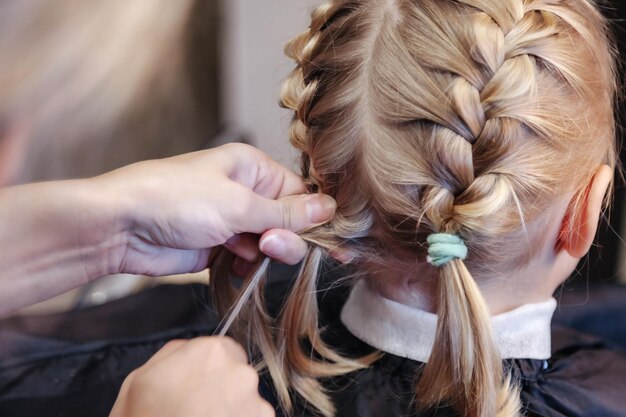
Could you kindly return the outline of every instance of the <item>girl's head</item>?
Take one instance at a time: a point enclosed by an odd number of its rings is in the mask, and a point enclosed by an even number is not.
[[[465,1],[383,0],[327,2],[313,13],[311,28],[289,44],[286,52],[299,64],[284,86],[282,103],[297,112],[291,130],[291,141],[303,154],[303,173],[314,188],[336,197],[339,211],[331,226],[311,233],[312,238],[327,235],[339,245],[369,237],[386,247],[399,245],[422,253],[426,235],[435,232],[459,233],[469,247],[468,268],[478,276],[524,266],[533,255],[547,225],[556,201],[566,199],[577,210],[589,182],[601,164],[615,165],[613,106],[615,85],[611,53],[606,40],[603,18],[590,1]]]
[[[466,416],[516,415],[520,400],[504,372],[490,330],[489,312],[477,284],[498,278],[505,284],[539,258],[558,263],[558,251],[569,248],[590,217],[587,208],[594,177],[607,175],[602,166],[615,167],[614,119],[613,106],[615,91],[614,66],[604,18],[590,0],[341,0],[325,2],[313,12],[310,28],[287,45],[287,53],[298,64],[283,88],[282,104],[296,112],[290,131],[291,143],[302,152],[302,170],[312,190],[328,193],[337,200],[337,215],[330,224],[302,234],[313,245],[282,313],[278,332],[252,330],[255,345],[262,352],[285,407],[291,406],[287,386],[329,416],[334,410],[315,379],[359,367],[330,351],[318,338],[317,307],[314,294],[317,265],[327,251],[350,251],[358,275],[402,261],[418,280],[438,272],[425,262],[427,235],[441,232],[459,235],[469,249],[466,261],[454,260],[440,268],[436,289],[438,321],[436,346],[416,386],[418,408],[448,402]],[[302,348],[303,337],[326,361],[320,362]]]

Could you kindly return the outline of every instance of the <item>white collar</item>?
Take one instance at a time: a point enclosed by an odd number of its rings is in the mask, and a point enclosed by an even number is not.
[[[364,280],[359,280],[354,286],[341,312],[341,320],[348,330],[356,337],[375,348],[399,356],[426,363],[430,355],[435,336],[437,315],[390,300],[371,290]],[[551,350],[550,323],[556,307],[556,300],[552,297],[549,301],[533,304],[527,304],[508,312],[492,317],[495,340],[502,358],[549,359]]]

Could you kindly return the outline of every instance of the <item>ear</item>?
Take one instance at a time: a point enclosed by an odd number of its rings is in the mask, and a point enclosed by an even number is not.
[[[337,248],[337,249],[329,251],[329,256],[335,260],[342,264],[347,264],[351,263],[354,259],[355,258],[355,254],[350,251],[351,250],[341,248]]]
[[[561,229],[557,245],[557,249],[561,249],[566,251],[574,258],[579,259],[587,254],[592,244],[595,237],[599,222],[605,195],[613,177],[613,171],[608,165],[601,165],[597,170],[585,190],[582,204],[577,213],[571,213],[572,208],[571,205],[561,225]]]

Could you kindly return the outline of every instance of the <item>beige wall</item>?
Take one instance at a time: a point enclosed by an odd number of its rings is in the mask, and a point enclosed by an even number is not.
[[[296,156],[288,143],[287,130],[290,119],[290,113],[278,107],[281,82],[288,74],[293,65],[283,54],[284,44],[292,37],[302,31],[308,26],[310,9],[320,1],[308,0],[224,0],[223,10],[225,34],[222,53],[223,59],[223,104],[222,108],[224,116],[230,126],[248,135],[256,145],[283,163],[292,165],[296,160]]]

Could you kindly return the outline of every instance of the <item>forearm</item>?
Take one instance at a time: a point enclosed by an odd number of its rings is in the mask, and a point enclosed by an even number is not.
[[[0,189],[0,316],[20,308],[49,298],[114,271],[126,239],[119,225],[119,216],[115,204],[98,193],[91,180],[77,180],[40,183]]]
[[[53,296],[109,273],[122,272],[158,276],[197,271],[207,267],[214,246],[223,245],[236,255],[251,262],[256,260],[258,247],[253,234],[274,237],[265,248],[273,258],[292,263],[298,262],[307,250],[306,244],[295,234],[330,220],[336,208],[334,200],[327,196],[301,195],[307,192],[301,178],[252,147],[232,144],[211,150],[201,151],[162,160],[140,162],[92,179],[34,184],[0,190],[0,315]]]

